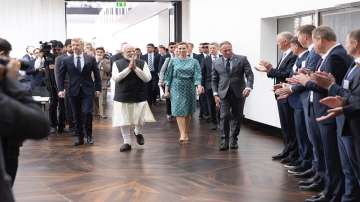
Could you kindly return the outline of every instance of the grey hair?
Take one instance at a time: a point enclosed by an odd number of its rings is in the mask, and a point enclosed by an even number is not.
[[[291,41],[291,39],[295,36],[290,32],[282,32],[277,35],[277,36],[286,40],[289,42]]]
[[[232,44],[228,41],[224,41],[220,43],[220,47],[225,46],[223,45],[228,45],[232,46]]]
[[[320,26],[316,28],[315,28],[312,33],[312,37],[315,38],[324,39],[330,41],[336,41],[337,39],[336,35],[333,29],[328,26]]]

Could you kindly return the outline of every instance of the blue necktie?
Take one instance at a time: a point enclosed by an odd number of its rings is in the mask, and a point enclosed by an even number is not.
[[[81,73],[81,65],[80,56],[77,56],[77,62],[76,67]]]

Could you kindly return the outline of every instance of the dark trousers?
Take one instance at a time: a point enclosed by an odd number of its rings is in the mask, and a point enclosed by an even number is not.
[[[2,146],[4,157],[5,169],[7,173],[11,178],[11,184],[13,187],[16,176],[18,168],[18,159],[19,155],[20,147],[21,144],[10,139],[6,138],[2,138]]]
[[[55,128],[59,127],[60,128],[64,128],[65,126],[65,103],[64,99],[58,97],[56,89],[53,89],[50,93],[49,115],[50,121],[52,127]]]
[[[309,141],[307,132],[305,129],[306,127],[304,113],[303,109],[296,109],[295,107],[294,112],[294,119],[296,135],[298,145],[299,159],[300,161],[301,159],[301,166],[305,168],[311,168],[312,166],[312,155],[313,157],[312,151],[312,147],[310,141]]]
[[[343,202],[353,202],[360,201],[360,188],[357,180],[356,173],[356,164],[358,163],[356,159],[353,141],[353,137],[351,136],[339,136],[340,134],[338,136],[338,144],[339,150],[342,169],[342,171],[344,175],[344,189],[345,187],[344,193],[341,200]]]
[[[171,102],[170,98],[166,98],[165,102],[166,100],[166,114],[168,115],[172,115],[171,110]]]
[[[314,169],[316,172],[320,177],[324,177],[325,173],[325,164],[323,146],[319,127],[319,123],[316,121],[316,117],[312,103],[308,103],[310,104],[304,106],[308,106],[304,108],[305,116],[305,120],[307,125],[308,131],[308,136],[310,141],[312,145],[313,152],[313,160],[312,164]]]
[[[199,117],[208,116],[209,114],[208,105],[208,101],[206,95],[202,94],[200,94],[199,97],[199,106],[200,110]]]
[[[151,72],[152,80],[147,83],[148,91],[148,97],[147,102],[148,100],[149,105],[151,105],[155,103],[158,95],[160,92],[160,90],[158,86],[159,78],[156,72]]]
[[[237,138],[240,131],[240,125],[243,118],[243,111],[245,100],[245,98],[241,97],[242,98],[237,98],[230,88],[229,89],[225,98],[221,99],[220,114],[220,138],[228,140],[230,135],[232,141],[237,142]]]
[[[208,110],[211,113],[209,113],[211,117],[211,120],[213,124],[217,124],[218,120],[217,122],[217,114],[216,105],[212,89],[206,89],[205,94],[206,98],[207,96]]]
[[[356,162],[353,166],[354,166],[354,170],[356,171],[355,175],[356,174],[359,185],[360,185],[360,136],[358,135],[356,135],[355,130],[354,132],[352,129],[351,134],[353,134],[354,150],[355,154]]]
[[[319,124],[321,138],[323,145],[323,149],[324,153],[323,154],[325,162],[325,188],[324,192],[328,198],[334,201],[340,201],[341,196],[343,189],[343,177],[340,158],[339,155],[338,142],[337,137],[337,133],[336,128],[337,130],[335,119],[333,122],[325,124]]]
[[[65,100],[65,107],[66,121],[69,126],[69,128],[71,128],[75,127],[75,124],[73,114],[73,110],[72,110],[70,98],[68,94],[66,94],[65,98],[64,102]]]
[[[293,151],[297,150],[297,146],[296,137],[295,131],[293,110],[290,106],[288,102],[281,101],[277,101],[279,116],[280,120],[281,130],[283,135],[284,143],[285,147],[284,148],[283,153],[288,154]]]
[[[92,119],[93,119],[92,115],[93,107],[93,96],[84,95],[84,94],[80,91],[79,95],[75,96],[70,96],[70,98],[72,109],[74,113],[74,117],[76,129],[76,134],[78,135],[79,139],[79,140],[83,140],[85,133],[87,138],[88,137],[92,137]]]

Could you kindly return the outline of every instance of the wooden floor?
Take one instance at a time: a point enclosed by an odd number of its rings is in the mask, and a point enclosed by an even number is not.
[[[165,120],[164,106],[156,106],[154,110],[158,122],[146,125],[145,134],[145,143],[143,147],[137,146],[129,153],[120,153],[119,148],[122,141],[120,129],[111,127],[111,120],[97,120],[94,125],[95,145],[73,148],[73,137],[66,135],[53,135],[47,140],[37,142],[27,141],[22,148],[18,176],[15,184],[14,191],[17,201],[22,202],[103,202],[125,202],[129,201],[148,202],[174,202],[178,201],[197,202],[293,202],[301,201],[313,194],[299,191],[295,178],[289,175],[280,163],[271,161],[271,155],[280,151],[282,147],[281,139],[245,126],[241,130],[239,137],[239,151],[220,152],[217,148],[217,133],[208,129],[207,123],[198,120],[196,114],[192,123],[192,143],[183,147],[178,144],[178,130],[175,122],[169,123]]]

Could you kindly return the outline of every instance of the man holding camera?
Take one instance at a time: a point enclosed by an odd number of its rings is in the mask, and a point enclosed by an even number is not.
[[[76,129],[76,133],[78,136],[78,141],[75,142],[75,146],[84,145],[84,137],[86,133],[87,144],[93,144],[94,142],[92,136],[92,119],[93,103],[94,91],[97,97],[101,92],[101,81],[99,69],[97,66],[96,60],[94,57],[84,54],[83,51],[84,44],[80,38],[74,38],[71,42],[73,52],[73,56],[68,56],[62,60],[59,68],[58,87],[59,91],[58,93],[59,97],[64,98],[65,94],[64,82],[66,74],[69,76],[69,90],[68,94],[74,114]],[[83,129],[83,123],[85,126],[85,132]],[[93,81],[92,74],[95,76]]]

